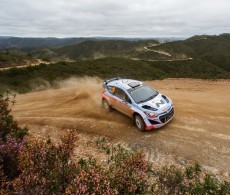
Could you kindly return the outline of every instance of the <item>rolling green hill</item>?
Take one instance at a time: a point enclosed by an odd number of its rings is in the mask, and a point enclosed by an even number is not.
[[[69,58],[74,59],[95,59],[105,57],[128,57],[126,58],[136,57],[137,54],[139,50],[143,50],[143,47],[151,44],[155,44],[159,42],[153,40],[145,41],[136,41],[114,40],[104,40],[96,41],[90,40],[92,41],[86,41],[75,45],[69,46],[64,47],[53,50],[55,52],[59,55],[61,56],[63,55]]]
[[[11,67],[17,66],[24,65],[30,62],[32,63],[34,62],[34,58],[28,55],[16,52],[12,52],[7,50],[5,51],[0,51],[0,68]]]
[[[141,41],[113,40],[106,40],[94,41],[96,40],[85,41],[75,45],[67,46],[52,50],[57,56],[61,56],[70,59],[74,60],[79,59],[94,59],[106,57],[118,57],[135,59],[140,60],[154,60],[152,61],[161,60],[172,60],[195,59],[199,59],[208,62],[221,68],[229,72],[230,70],[230,34],[223,34],[218,36],[209,36],[205,35],[201,36],[195,36],[185,40],[171,42],[160,44],[156,41],[149,40]]]
[[[125,77],[143,80],[161,79],[170,77],[212,79],[230,79],[230,34],[225,34],[217,36],[195,36],[183,41],[178,41],[161,44],[159,42],[151,40],[94,40],[88,40],[74,45],[57,48],[38,48],[30,49],[26,48],[18,50],[5,50],[0,53],[0,67],[21,65],[23,63],[27,63],[37,59],[54,62],[50,65],[42,64],[38,66],[18,69],[14,68],[6,71],[0,71],[0,89],[7,88],[20,92],[26,92],[31,90],[35,87],[31,83],[38,85],[45,81],[52,82],[58,79],[64,79],[73,76],[98,76],[102,78],[110,78],[116,76]],[[53,61],[61,61],[56,63]]]
[[[205,36],[207,35],[199,36],[195,36],[183,41],[178,41],[166,43],[155,47],[153,48],[155,49],[167,51],[173,55],[184,54],[189,58],[189,57],[206,61],[215,65],[229,72],[230,72],[230,34],[221,34],[223,35],[215,36]]]

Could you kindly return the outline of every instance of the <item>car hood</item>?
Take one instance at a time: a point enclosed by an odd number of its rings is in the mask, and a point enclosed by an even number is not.
[[[167,104],[167,102],[163,96],[161,95],[163,94],[158,94],[157,96],[150,100],[146,102],[138,104],[138,107],[141,109],[143,109],[151,111],[163,110],[168,108],[170,104],[170,103],[169,99]]]

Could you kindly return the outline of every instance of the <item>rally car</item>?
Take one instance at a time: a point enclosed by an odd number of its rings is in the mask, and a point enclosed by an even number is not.
[[[109,80],[105,80],[103,83],[103,87],[104,89],[102,95],[102,106],[108,111],[115,109],[120,112],[132,118],[136,126],[140,130],[148,130],[161,127],[168,123],[173,119],[174,115],[174,107],[171,99],[164,95],[158,92],[143,82],[129,79],[114,78]]]

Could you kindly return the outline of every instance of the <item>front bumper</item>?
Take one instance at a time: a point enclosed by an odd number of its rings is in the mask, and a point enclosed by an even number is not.
[[[174,112],[174,107],[172,106],[169,110],[161,114],[155,119],[150,118],[148,117],[145,119],[144,120],[146,126],[145,128],[146,130],[150,130],[155,128],[159,128],[165,125],[170,122],[173,118],[175,113]]]

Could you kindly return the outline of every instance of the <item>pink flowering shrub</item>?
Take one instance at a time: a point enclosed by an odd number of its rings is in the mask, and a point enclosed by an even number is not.
[[[61,144],[56,144],[49,140],[45,142],[33,141],[26,146],[20,154],[19,167],[22,172],[13,182],[13,186],[15,193],[17,192],[20,194],[48,194],[64,192],[67,186],[74,178],[76,171],[76,165],[72,162],[70,157],[73,151],[75,141],[77,140],[77,137],[73,131],[61,138]]]
[[[8,92],[4,92],[0,92],[0,173],[0,181],[3,186],[3,181],[9,181],[13,179],[18,176],[20,172],[18,168],[18,158],[19,154],[22,149],[25,142],[25,136],[27,133],[27,129],[25,128],[20,128],[16,122],[14,120],[12,115],[10,115],[10,111],[11,111],[10,107],[14,104],[14,96]],[[4,185],[5,187],[5,182]]]
[[[97,195],[104,194],[117,194],[117,190],[111,188],[110,183],[107,176],[103,171],[93,167],[91,167],[86,170],[85,170],[81,168],[80,171],[72,181],[69,185],[66,190],[66,194],[70,194],[68,195],[75,194],[99,194]]]
[[[0,163],[2,167],[2,170],[7,179],[11,179],[10,180],[18,176],[20,172],[18,169],[18,158],[19,154],[23,147],[25,140],[23,139],[17,139],[14,137],[8,134],[7,136],[6,134],[6,139],[4,143],[0,138]]]
[[[113,187],[116,188],[119,194],[143,194],[147,192],[149,185],[148,181],[148,177],[149,167],[144,154],[142,151],[137,152],[131,151],[129,151],[125,149],[120,146],[118,146],[113,153],[112,159],[108,174],[110,175],[110,180]]]

